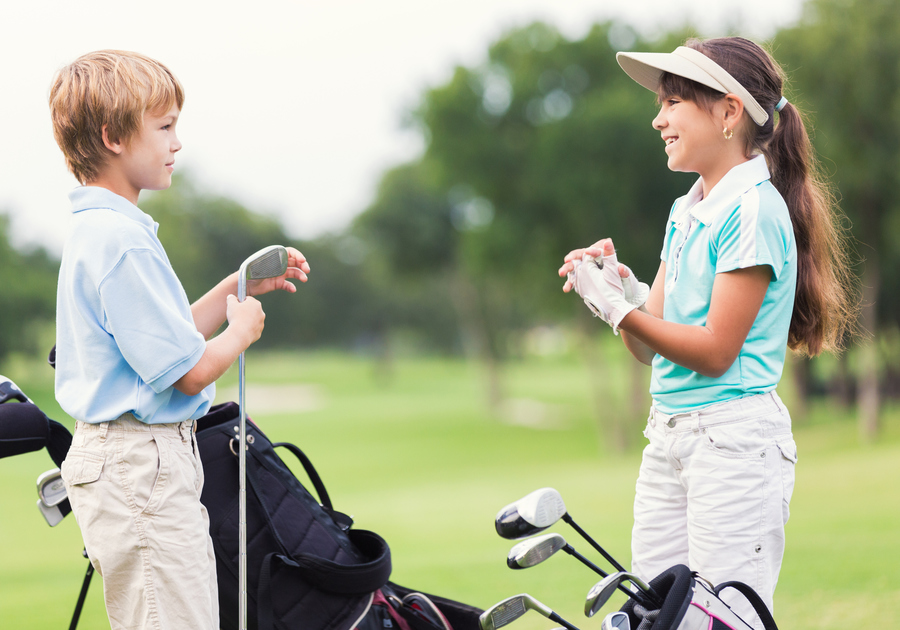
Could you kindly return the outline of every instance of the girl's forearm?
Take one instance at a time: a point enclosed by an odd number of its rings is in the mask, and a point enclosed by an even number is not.
[[[740,343],[735,348],[708,326],[698,326],[675,323],[663,320],[643,311],[635,310],[628,314],[619,324],[626,346],[639,361],[649,364],[656,353],[679,365],[704,375],[715,378],[721,376],[734,362],[740,349]]]

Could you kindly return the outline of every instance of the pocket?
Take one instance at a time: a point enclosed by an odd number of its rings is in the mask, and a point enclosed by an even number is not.
[[[74,448],[69,450],[66,457],[61,466],[61,477],[67,485],[74,486],[92,483],[98,480],[102,474],[104,459],[102,452],[80,448]]]
[[[124,466],[126,488],[135,509],[140,513],[151,515],[155,513],[158,507],[163,489],[165,484],[168,458],[164,439],[157,439],[149,433],[132,434],[140,437],[137,441],[127,445],[120,465]]]
[[[772,442],[770,438],[766,438],[760,422],[755,419],[726,424],[722,424],[704,428],[706,439],[706,446],[713,452],[721,456],[733,459],[740,459],[761,458]]]
[[[781,455],[780,463],[781,465],[781,478],[783,494],[782,507],[783,522],[786,524],[789,518],[790,512],[789,507],[795,483],[795,467],[798,457],[796,444],[792,436],[789,435],[784,438],[777,439],[776,444]]]

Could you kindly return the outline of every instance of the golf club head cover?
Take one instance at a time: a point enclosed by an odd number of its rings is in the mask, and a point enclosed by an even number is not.
[[[618,263],[615,253],[596,259],[586,254],[582,259],[582,263],[575,268],[575,290],[592,312],[613,328],[614,333],[618,335],[618,328],[622,319],[636,307],[626,299],[623,283],[618,270]]]

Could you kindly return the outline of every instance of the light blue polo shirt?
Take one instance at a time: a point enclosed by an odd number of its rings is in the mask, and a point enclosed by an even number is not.
[[[157,236],[158,223],[124,198],[100,187],[79,187],[69,195],[73,206],[71,231],[63,251],[57,293],[57,337],[56,398],[67,414],[90,424],[111,421],[130,411],[139,421],[152,424],[180,422],[205,415],[215,395],[214,383],[195,396],[187,396],[171,386],[195,366],[205,352],[206,342],[194,324],[187,297]]]
[[[671,213],[661,258],[666,263],[664,320],[702,327],[706,324],[715,274],[762,265],[771,267],[772,277],[759,313],[734,364],[719,378],[710,378],[678,365],[659,355],[654,358],[650,391],[656,406],[665,413],[679,413],[716,403],[773,390],[782,376],[796,285],[797,257],[792,225],[786,204],[771,182],[765,158],[760,154],[728,172],[704,200],[699,179],[687,195],[675,201]]]

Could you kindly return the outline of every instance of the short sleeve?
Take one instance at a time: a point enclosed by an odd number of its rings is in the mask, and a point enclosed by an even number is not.
[[[716,273],[720,273],[763,265],[768,265],[777,279],[785,265],[787,254],[787,241],[783,229],[783,221],[779,220],[779,214],[781,210],[786,213],[783,202],[777,208],[772,204],[761,203],[761,198],[758,187],[754,187],[742,196],[737,206],[730,212],[723,213],[724,221],[714,229],[716,257]]]
[[[197,363],[205,351],[205,339],[197,330],[191,315],[189,302],[179,281],[169,263],[156,252],[148,248],[128,251],[104,279],[100,286],[101,301],[105,320],[104,327],[113,337],[123,356],[130,366],[155,392],[159,393],[171,386]]]

